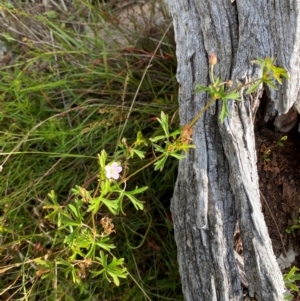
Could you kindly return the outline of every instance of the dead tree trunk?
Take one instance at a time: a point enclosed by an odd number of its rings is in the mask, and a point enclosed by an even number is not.
[[[263,91],[263,86],[256,95],[244,97],[242,103],[230,102],[231,117],[221,124],[218,119],[221,104],[217,102],[210,107],[194,127],[193,140],[196,146],[179,165],[179,173],[172,202],[172,210],[180,271],[185,299],[190,301],[231,300],[242,300],[242,288],[234,252],[234,232],[237,221],[241,230],[244,252],[244,265],[250,296],[255,296],[257,300],[270,301],[283,300],[284,286],[282,276],[273,253],[271,243],[261,210],[256,161],[256,155],[253,125],[253,111]],[[178,64],[177,77],[180,87],[180,97],[179,102],[181,124],[187,124],[208,101],[208,95],[193,93],[197,84],[205,85],[209,84],[208,67],[208,58],[211,53],[216,53],[219,62],[215,69],[218,76],[225,80],[237,80],[244,82],[259,77],[261,70],[250,62],[255,58],[276,57],[278,65],[286,68],[289,72],[290,77],[277,92],[271,92],[272,105],[268,109],[267,116],[286,113],[293,105],[299,110],[300,104],[298,100],[299,86],[299,14],[300,2],[295,0],[240,0],[236,1],[228,0],[169,0],[170,11],[174,22]]]

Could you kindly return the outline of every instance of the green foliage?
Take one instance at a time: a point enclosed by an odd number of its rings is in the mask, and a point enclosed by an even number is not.
[[[150,39],[147,31],[143,39],[137,23],[138,34],[131,32],[120,33],[134,48],[124,46],[113,38],[119,24],[108,3],[86,1],[72,2],[76,7],[64,9],[59,4],[41,14],[41,9],[27,1],[13,1],[0,7],[9,21],[18,20],[18,30],[14,32],[12,23],[7,31],[3,25],[6,18],[0,20],[0,39],[5,41],[7,55],[0,68],[1,81],[0,85],[1,107],[0,113],[1,131],[0,143],[3,169],[0,175],[1,186],[0,247],[1,277],[0,284],[3,299],[14,298],[20,300],[81,300],[85,301],[110,299],[129,300],[161,299],[182,300],[180,280],[177,269],[176,246],[171,234],[172,225],[168,218],[169,206],[165,199],[169,201],[175,180],[177,161],[169,158],[164,165],[172,174],[155,173],[150,168],[146,173],[142,168],[151,162],[153,148],[148,138],[165,135],[163,130],[154,119],[163,109],[173,114],[177,108],[177,85],[175,79],[176,64],[172,34],[165,25],[158,29],[154,39]],[[105,168],[115,162],[124,168],[118,180],[107,178]],[[29,20],[35,25],[27,27],[21,32]],[[176,117],[171,129],[179,121]],[[164,147],[164,141],[156,141]],[[134,103],[133,94],[137,95]]]
[[[104,255],[103,251],[100,251],[100,257],[96,257],[96,258],[101,264],[103,268],[101,270],[93,272],[94,276],[95,277],[102,274],[109,281],[110,281],[110,277],[112,277],[114,282],[117,286],[120,284],[119,278],[126,278],[127,274],[127,272],[126,268],[122,268],[124,259],[122,258],[117,260],[114,256],[110,263],[107,262],[107,255]]]
[[[282,85],[282,77],[289,78],[286,70],[282,68],[274,66],[275,59],[271,58],[266,58],[264,59],[257,59],[252,62],[260,65],[262,72],[262,77],[245,84],[238,83],[234,88],[230,88],[233,84],[232,81],[222,81],[220,78],[214,79],[214,63],[210,67],[210,75],[211,83],[208,87],[204,86],[198,85],[195,90],[196,93],[206,92],[209,94],[210,98],[209,104],[217,100],[222,100],[222,106],[221,111],[219,117],[221,123],[223,123],[226,117],[230,117],[227,104],[228,100],[241,101],[240,92],[243,88],[248,87],[246,93],[246,94],[250,94],[254,92],[259,88],[261,84],[266,84],[269,88],[273,89],[277,89],[276,82]],[[193,125],[197,119],[204,113],[201,111],[199,117],[198,114],[192,122]],[[229,87],[229,89],[226,89],[226,86]]]
[[[277,145],[281,147],[283,147],[288,138],[288,136],[283,136],[277,141]]]
[[[182,150],[186,152],[189,148],[194,148],[194,146],[188,142],[182,141],[181,137],[182,133],[182,129],[178,129],[171,133],[169,133],[169,129],[168,116],[163,112],[161,112],[161,118],[157,118],[157,119],[161,126],[164,132],[164,135],[157,136],[149,139],[152,143],[155,150],[159,153],[161,153],[154,164],[154,169],[162,171],[167,160],[169,156],[173,157],[179,160],[184,158],[185,156],[181,154]],[[164,148],[155,142],[160,141],[158,140],[163,140],[165,144]]]
[[[266,149],[268,150],[265,150],[262,156],[263,160],[266,162],[270,162],[271,158],[270,160],[271,149]]]
[[[72,267],[79,261],[77,257],[84,258],[83,263],[89,262],[89,270],[94,276],[101,275],[109,281],[108,275],[113,278],[114,283],[119,286],[120,282],[118,278],[126,278],[127,272],[126,268],[122,266],[124,259],[117,259],[113,256],[111,264],[107,263],[108,254],[104,255],[103,250],[109,252],[116,247],[110,241],[109,236],[113,231],[113,225],[110,220],[106,218],[107,222],[105,225],[102,217],[101,222],[104,230],[98,234],[98,230],[95,226],[94,216],[103,204],[115,215],[122,210],[121,206],[122,202],[116,202],[102,196],[97,198],[93,198],[90,193],[81,187],[78,186],[72,191],[75,196],[74,202],[65,206],[60,206],[53,191],[49,195],[50,201],[45,203],[44,209],[52,211],[46,217],[52,224],[57,226],[57,238],[64,242],[63,251],[55,258],[58,264],[63,262],[68,271],[72,271],[72,278],[75,283],[80,283],[79,277],[76,277]],[[99,161],[105,164],[106,153],[102,150]],[[105,190],[105,194],[111,194],[110,183],[107,184]],[[89,217],[88,212],[95,209],[94,203],[97,202],[97,210]],[[145,189],[136,189],[132,194],[142,193]],[[93,221],[93,228],[88,225],[89,220]],[[100,274],[95,270],[99,270],[98,265],[102,266]],[[100,257],[95,256],[100,251]],[[135,200],[139,205],[140,203],[136,198]],[[106,178],[105,183],[110,181]]]
[[[300,270],[299,269],[293,266],[288,273],[283,275],[285,286],[293,292],[298,293],[299,291],[299,289],[295,282],[300,280],[300,274],[299,274],[296,272]],[[290,294],[286,294],[285,299],[290,300],[291,300],[295,297],[293,295],[289,293]]]
[[[204,91],[208,92],[211,98],[217,100],[221,100],[222,102],[222,107],[221,112],[219,118],[221,122],[222,123],[223,123],[225,118],[230,116],[227,105],[227,101],[229,100],[233,100],[240,101],[240,94],[236,91],[225,91],[225,82],[222,82],[220,78],[217,78],[213,84],[208,87],[198,86],[197,87],[195,91],[197,93],[204,92]]]
[[[288,78],[288,74],[286,70],[285,69],[280,67],[276,67],[274,64],[276,59],[272,58],[266,58],[264,59],[257,59],[252,62],[258,64],[259,64],[262,70],[262,77],[255,83],[250,86],[247,91],[247,94],[250,94],[257,89],[259,85],[263,83],[267,85],[270,89],[277,89],[276,82],[279,84],[282,84],[282,77],[287,78]]]

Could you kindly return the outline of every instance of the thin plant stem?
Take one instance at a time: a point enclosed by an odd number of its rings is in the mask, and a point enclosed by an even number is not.
[[[213,71],[214,65],[212,64],[210,64],[210,69],[209,74],[211,83],[214,85],[215,85],[214,75]]]
[[[217,100],[217,99],[218,98],[214,97],[209,100],[209,101],[198,113],[188,125],[189,128],[192,128],[198,120],[204,113],[213,103],[213,102]]]
[[[150,166],[156,162],[164,156],[166,155],[164,154],[162,154],[160,155],[149,162],[145,165],[134,172],[125,178],[123,179],[121,183],[127,182],[130,178],[138,173],[144,169]]]

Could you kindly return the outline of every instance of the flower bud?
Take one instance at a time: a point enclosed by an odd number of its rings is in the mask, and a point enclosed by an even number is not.
[[[226,85],[229,87],[232,87],[233,83],[233,82],[234,81],[231,80],[227,81]]]
[[[212,65],[216,65],[217,63],[217,58],[215,54],[216,53],[212,53],[209,58],[209,64]]]

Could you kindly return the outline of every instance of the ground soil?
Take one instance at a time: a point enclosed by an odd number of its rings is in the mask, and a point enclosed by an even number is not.
[[[289,133],[283,133],[277,132],[272,120],[266,123],[263,119],[264,117],[263,107],[257,112],[255,126],[255,130],[257,157],[257,162],[262,208],[276,257],[280,256],[292,248],[296,253],[300,254],[300,232],[298,229],[289,234],[286,231],[287,228],[298,223],[300,200],[300,134],[298,131],[298,123]],[[300,255],[296,260],[295,265],[300,267]]]

